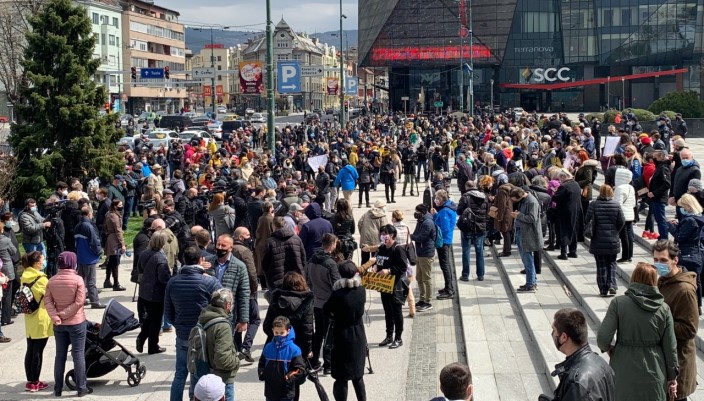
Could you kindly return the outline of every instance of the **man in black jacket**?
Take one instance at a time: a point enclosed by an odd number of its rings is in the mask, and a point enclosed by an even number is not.
[[[433,295],[432,290],[432,285],[431,270],[435,254],[435,248],[434,243],[436,232],[435,224],[432,215],[429,213],[428,206],[424,204],[420,204],[415,207],[414,217],[417,221],[416,227],[411,235],[411,239],[415,242],[417,257],[417,269],[416,276],[420,293],[419,300],[416,304],[416,311],[421,312],[431,310],[433,307],[430,300]]]
[[[471,244],[474,244],[476,263],[476,272],[477,280],[484,281],[484,254],[483,249],[486,236],[486,227],[489,204],[485,194],[477,190],[475,181],[467,181],[465,185],[466,192],[462,196],[458,205],[457,213],[458,217],[458,227],[461,231],[462,259],[462,274],[460,278],[461,281],[469,281],[471,257]],[[469,227],[460,227],[460,223],[466,219]]]
[[[668,196],[671,186],[671,181],[670,162],[665,152],[660,150],[654,152],[654,157],[656,168],[650,182],[649,191],[647,195],[650,201],[650,208],[658,226],[659,239],[668,239],[668,226],[665,213],[665,209],[668,201]]]
[[[466,157],[464,154],[460,154],[458,158],[458,162],[454,165],[454,169],[457,175],[457,182],[460,193],[464,193],[466,190],[466,186],[467,182],[474,179],[474,173],[470,164],[466,161]]]
[[[559,377],[560,382],[554,393],[554,401],[593,401],[597,400],[610,401],[614,400],[614,373],[608,363],[596,353],[592,351],[588,343],[588,333],[585,316],[579,311],[571,308],[564,308],[555,313],[552,328],[552,338],[556,348],[567,356],[566,360],[555,366],[556,370],[551,375]],[[541,395],[538,400],[552,400],[549,396]]]
[[[444,396],[431,399],[431,401],[461,400],[466,401],[472,400],[474,391],[472,381],[472,375],[469,366],[456,362],[447,365],[441,370],[439,378],[440,384],[440,388]]]
[[[310,362],[313,368],[317,370],[321,367],[320,362],[320,352],[323,342],[326,338],[330,324],[330,316],[324,312],[323,308],[331,296],[335,282],[340,279],[339,269],[331,254],[337,248],[337,238],[334,234],[328,233],[324,233],[322,239],[322,248],[316,252],[306,266],[305,272],[307,282],[314,295],[314,309],[315,329],[312,346],[313,346],[313,356]],[[325,376],[331,374],[331,348],[326,345],[323,354],[323,367]]]

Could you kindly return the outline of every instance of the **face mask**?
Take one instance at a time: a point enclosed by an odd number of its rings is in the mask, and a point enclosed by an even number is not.
[[[33,212],[36,212],[38,209],[35,205],[33,208],[32,206],[30,210]]]
[[[66,190],[65,190],[61,192],[62,194],[62,195],[66,196],[68,195],[68,191]]]
[[[657,262],[653,264],[656,268],[659,276],[663,277],[668,275],[670,274],[670,270],[669,265],[664,263]]]
[[[229,251],[222,249],[216,249],[216,254],[218,258],[221,258],[225,256],[229,253]]]
[[[382,243],[386,243],[389,237],[388,235],[382,235],[380,236],[380,240]]]
[[[121,212],[122,211],[124,210],[124,207],[122,206],[118,207],[117,206],[116,210]]]
[[[684,208],[682,207],[678,207],[679,210],[682,215],[687,216],[692,214],[692,213],[688,211]]]
[[[692,165],[693,165],[694,161],[695,160],[683,159],[681,160],[683,168],[684,167],[688,167]]]
[[[437,206],[443,205],[442,204],[442,203],[439,199],[435,199],[434,201]]]
[[[415,212],[414,214],[414,218],[418,220],[422,218],[423,216],[424,215],[420,212]]]
[[[14,222],[12,221],[7,221],[5,224],[6,227],[10,229],[12,229],[14,225]]]

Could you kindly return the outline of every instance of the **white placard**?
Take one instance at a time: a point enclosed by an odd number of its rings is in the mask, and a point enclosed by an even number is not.
[[[605,142],[602,154],[605,156],[610,156],[614,155],[615,151],[618,146],[620,142],[620,137],[616,136],[610,136],[605,138]]]
[[[319,167],[321,166],[325,167],[328,161],[328,155],[322,155],[318,156],[310,157],[308,159],[308,164],[310,165],[314,172],[317,172]]]

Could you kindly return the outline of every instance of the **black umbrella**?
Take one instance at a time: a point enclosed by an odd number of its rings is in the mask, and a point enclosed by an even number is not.
[[[307,379],[314,384],[319,397],[320,401],[330,401],[330,400],[324,388],[319,379],[317,371],[314,370],[310,364],[310,363],[307,359],[308,368]]]

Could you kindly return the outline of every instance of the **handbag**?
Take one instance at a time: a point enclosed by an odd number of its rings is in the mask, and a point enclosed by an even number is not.
[[[488,215],[492,218],[496,219],[498,214],[498,207],[496,206],[491,206],[489,209]]]
[[[401,305],[405,304],[409,291],[410,279],[404,275],[397,278],[394,284],[393,297],[395,303]]]
[[[39,309],[40,304],[43,299],[44,295],[37,301],[34,297],[31,288],[39,279],[46,276],[40,276],[33,281],[29,284],[24,283],[20,287],[15,294],[14,301],[18,308],[20,313],[29,314],[33,313]]]
[[[584,198],[588,198],[589,194],[589,187],[588,185],[584,187],[583,187],[581,192],[581,196]]]

